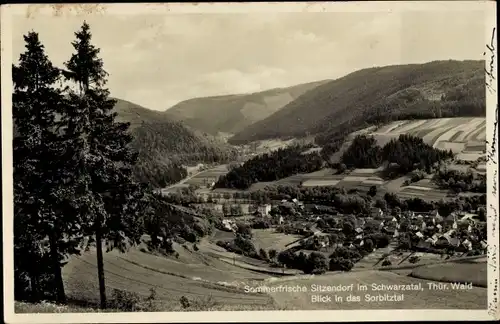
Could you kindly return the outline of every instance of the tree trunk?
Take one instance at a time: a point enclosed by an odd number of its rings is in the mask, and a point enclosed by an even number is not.
[[[104,273],[103,256],[102,248],[101,225],[101,221],[100,216],[97,217],[96,232],[96,243],[97,255],[98,277],[99,282],[100,300],[100,305],[101,309],[106,309],[106,302],[105,279]]]
[[[56,293],[56,301],[62,304],[66,304],[66,298],[63,280],[62,275],[60,262],[58,253],[57,242],[56,238],[51,234],[50,241],[51,259],[54,273],[54,277]]]

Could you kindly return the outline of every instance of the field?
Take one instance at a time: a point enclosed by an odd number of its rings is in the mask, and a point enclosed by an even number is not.
[[[304,286],[309,290],[305,293],[270,293],[279,305],[287,305],[292,308],[308,310],[320,309],[325,310],[346,309],[485,309],[487,305],[487,289],[474,287],[470,290],[461,291],[445,290],[429,290],[426,284],[430,281],[400,275],[385,271],[369,270],[344,273],[336,273],[297,279],[281,279],[279,284],[290,286]],[[365,300],[365,294],[375,295],[394,294],[390,291],[371,291],[372,284],[382,285],[405,284],[420,284],[423,289],[415,291],[403,291],[403,301],[375,301],[369,302]],[[311,296],[319,293],[312,292],[311,285],[317,285],[348,286],[353,285],[354,292],[347,291],[328,293],[321,293],[321,295],[332,295],[332,302],[323,303],[311,301]],[[350,294],[357,295],[361,297],[359,302],[347,302],[347,298]],[[357,284],[366,285],[368,289],[364,291],[356,291]],[[333,295],[343,296],[343,302],[335,302]]]
[[[204,262],[189,264],[133,250],[125,254],[121,254],[113,251],[104,255],[104,260],[107,290],[111,293],[112,289],[120,289],[135,292],[145,297],[149,296],[150,288],[155,288],[160,303],[166,305],[178,305],[181,297],[185,296],[191,300],[199,300],[211,296],[216,303],[259,307],[271,303],[271,299],[267,295],[246,293],[240,288],[232,287],[243,281],[262,280],[268,276],[240,268],[214,258],[203,256]],[[95,252],[92,251],[81,256],[73,258],[65,268],[63,272],[68,298],[93,302],[98,300],[98,290]]]
[[[436,148],[454,151],[458,160],[474,161],[485,155],[485,118],[461,118],[446,118],[422,120],[406,120],[393,122],[377,128],[372,126],[350,134],[342,148],[331,157],[332,162],[338,162],[344,150],[348,148],[352,140],[356,135],[365,134],[374,136],[379,145],[384,145],[393,139],[397,139],[401,134],[408,134],[422,138],[424,142]],[[266,186],[279,185],[301,185],[305,187],[326,186],[344,187],[347,191],[353,189],[363,192],[368,191],[371,186],[376,186],[381,191],[398,193],[404,198],[420,197],[429,200],[448,199],[447,191],[439,189],[432,185],[428,179],[404,187],[403,184],[409,177],[403,177],[389,181],[385,181],[378,176],[379,169],[357,169],[346,175],[336,175],[333,169],[324,169],[313,173],[294,175],[277,181],[253,184],[250,189],[251,191],[265,188]],[[467,170],[468,166],[460,165],[450,165],[451,168]],[[485,163],[478,165],[478,172],[485,172]]]
[[[289,235],[275,232],[274,229],[253,229],[253,241],[257,249],[263,248],[267,251],[273,249],[279,252],[285,250],[288,244],[297,240],[302,237],[298,235]]]
[[[430,179],[423,179],[410,185],[403,187],[398,193],[399,196],[403,198],[413,198],[415,197],[424,199],[434,200],[436,201],[441,199],[445,199],[448,195],[446,190],[439,189],[432,183]]]
[[[486,122],[484,118],[470,118],[446,118],[423,120],[415,120],[399,121],[391,123],[369,133],[375,137],[379,145],[384,145],[393,138],[397,138],[401,134],[407,134],[422,138],[424,142],[436,148],[447,150],[451,150],[457,154],[463,153],[475,155],[479,157],[485,149]]]

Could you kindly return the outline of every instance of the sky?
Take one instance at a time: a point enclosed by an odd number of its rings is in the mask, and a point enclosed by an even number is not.
[[[12,26],[13,58],[15,63],[24,50],[23,35],[32,30],[37,31],[51,61],[61,68],[74,52],[71,44],[84,19],[90,24],[94,45],[100,48],[105,70],[109,73],[108,84],[112,96],[127,100],[151,109],[164,110],[181,101],[197,97],[256,92],[273,88],[290,86],[302,83],[337,78],[363,68],[398,64],[421,63],[437,60],[482,59],[486,41],[483,11],[422,11],[401,13],[373,12],[316,12],[214,13],[115,15],[109,14],[83,17],[72,15],[27,17],[23,15],[13,17]]]

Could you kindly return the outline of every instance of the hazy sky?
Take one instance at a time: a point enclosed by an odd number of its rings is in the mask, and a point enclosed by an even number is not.
[[[196,97],[252,92],[324,79],[333,79],[362,68],[407,63],[421,63],[435,60],[458,59],[482,59],[485,45],[484,13],[479,11],[449,12],[392,13],[362,13],[348,12],[217,14],[182,14],[127,16],[110,15],[85,18],[90,25],[94,44],[100,47],[105,69],[110,73],[108,85],[113,96],[128,100],[152,109],[165,110],[180,101]],[[74,33],[81,25],[84,18],[72,16],[27,18],[18,15],[13,21],[13,57],[16,63],[25,46],[22,35],[33,29],[38,32],[52,62],[58,66],[68,60],[73,51],[70,43],[74,38]]]

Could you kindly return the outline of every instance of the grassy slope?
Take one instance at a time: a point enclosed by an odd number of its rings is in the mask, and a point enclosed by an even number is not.
[[[404,65],[379,67],[360,70],[338,79],[319,86],[305,93],[274,114],[263,120],[253,124],[231,138],[230,142],[239,143],[276,137],[301,136],[325,132],[345,123],[361,118],[368,111],[382,110],[386,106],[395,100],[399,101],[406,95],[405,90],[411,90],[418,93],[418,99],[431,101],[439,100],[443,94],[453,89],[464,86],[480,96],[484,89],[484,61],[438,61],[425,64]],[[418,104],[411,109],[420,109]]]
[[[216,282],[233,284],[266,278],[265,276],[242,269],[212,258],[199,255],[205,262],[193,260],[189,263],[173,258],[158,257],[150,254],[132,250],[124,255],[113,251],[104,255],[104,261],[107,290],[110,296],[113,288],[135,292],[145,297],[149,295],[150,288],[154,287],[157,292],[157,298],[166,305],[177,305],[182,296],[196,300],[212,296],[217,303],[224,304],[236,304],[250,306],[261,306],[273,303],[268,296],[261,294],[247,294],[241,288],[225,286]],[[72,299],[90,302],[97,302],[99,297],[96,267],[96,253],[92,251],[79,257],[74,257],[63,269],[63,275],[68,296]]]
[[[327,81],[311,82],[286,88],[275,89],[249,94],[220,96],[190,99],[177,104],[165,111],[165,115],[174,120],[182,121],[186,124],[194,128],[216,135],[220,132],[227,133],[234,133],[240,131],[251,124],[267,117],[280,109],[307,91],[308,91]]]

